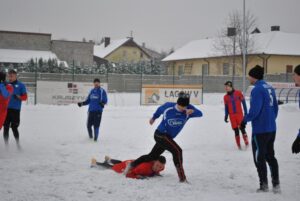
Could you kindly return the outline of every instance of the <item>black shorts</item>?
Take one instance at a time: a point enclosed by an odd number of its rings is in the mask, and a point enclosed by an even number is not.
[[[20,110],[12,109],[8,109],[7,114],[6,121],[5,119],[4,127],[18,127],[20,123]]]

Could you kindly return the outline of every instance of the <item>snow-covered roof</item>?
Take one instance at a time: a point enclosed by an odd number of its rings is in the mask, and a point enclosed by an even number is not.
[[[41,58],[44,60],[53,59],[57,59],[58,61],[57,55],[50,51],[45,51],[27,50],[8,49],[0,49],[0,62],[13,63],[25,63],[29,61],[31,59],[37,59]]]
[[[274,32],[260,33],[251,35],[253,43],[254,43],[251,52],[248,54],[262,54],[279,55],[283,55],[300,56],[300,34],[291,33],[287,33],[279,31],[272,31]],[[222,51],[217,49],[216,46],[218,38],[211,38],[205,39],[192,41],[177,50],[162,60],[163,61],[171,61],[180,60],[208,58],[217,57],[228,56]]]
[[[104,58],[117,49],[130,40],[132,39],[130,38],[124,38],[126,39],[112,40],[111,40],[109,45],[106,47],[105,48],[105,43],[103,43],[99,45],[95,45],[94,48],[94,56],[96,56],[100,58]]]

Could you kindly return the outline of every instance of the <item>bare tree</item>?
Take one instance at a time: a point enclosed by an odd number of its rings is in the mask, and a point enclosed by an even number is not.
[[[235,64],[239,64],[239,66],[242,66],[242,42],[243,20],[243,16],[241,12],[236,10],[231,12],[228,17],[226,23],[226,27],[222,28],[214,42],[213,47],[216,51],[216,52],[220,52],[224,55],[229,57],[232,59],[233,73],[233,77],[235,73]],[[255,42],[251,36],[251,32],[255,29],[257,22],[256,17],[249,11],[247,11],[246,16],[246,46],[246,55],[251,54],[254,50],[254,44]],[[229,26],[231,28],[235,28],[236,34],[228,37],[228,30]],[[247,56],[246,64],[249,62]],[[234,59],[237,57],[238,58],[238,62]]]

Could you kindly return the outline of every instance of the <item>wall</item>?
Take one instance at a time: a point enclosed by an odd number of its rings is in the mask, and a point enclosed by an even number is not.
[[[89,75],[75,75],[73,80],[72,74],[42,74],[38,73],[37,78],[38,80],[55,81],[69,81],[88,82],[92,82],[95,77],[100,78],[103,83],[108,83],[108,87],[109,91],[114,92],[140,92],[142,84],[182,84],[184,85],[188,84],[192,85],[199,84],[203,84],[203,88],[204,92],[224,92],[224,83],[229,80],[232,80],[232,76],[183,76],[157,75],[131,75],[119,74],[97,75],[93,74]],[[292,82],[292,74],[282,74],[280,75],[270,75],[266,76],[266,81],[279,82]],[[29,88],[33,89],[35,81],[35,73],[20,73],[19,76],[20,80],[25,82]],[[233,80],[235,88],[242,89],[242,77],[234,77],[234,80]],[[250,84],[246,81],[247,86]]]
[[[57,56],[60,60],[65,61],[70,65],[72,65],[74,59],[75,65],[79,66],[92,65],[93,65],[93,49],[94,43],[85,42],[69,41],[57,40],[53,40],[51,43],[51,51],[53,51]]]
[[[272,74],[276,74],[281,72],[284,73],[286,72],[286,66],[288,65],[292,65],[294,69],[298,64],[299,66],[300,62],[300,56],[277,56],[273,55],[269,58],[268,63],[268,67],[267,69],[268,73]]]
[[[286,66],[291,65],[294,67],[300,64],[300,56],[283,56],[271,55],[267,62],[267,74],[277,74],[286,73]],[[202,75],[202,65],[208,63],[203,59],[193,59],[195,60],[190,60],[176,61],[168,63],[168,74],[171,75],[173,74],[173,65],[175,70],[175,75],[178,75],[179,70],[180,66],[184,66],[188,63],[192,63],[193,67],[191,75]],[[229,75],[232,75],[232,58],[227,58],[223,57],[221,58],[213,58],[207,59],[210,63],[209,71],[209,75],[218,76],[223,74],[223,63],[229,63],[230,65],[229,71]],[[247,73],[254,65],[259,65],[264,66],[264,61],[261,57],[257,56],[249,56],[248,58]],[[242,61],[241,57],[236,57],[235,75],[242,75]],[[262,57],[266,58],[269,56],[263,55]]]
[[[106,57],[105,59],[111,62],[118,63],[123,62],[130,63],[134,63],[142,61],[149,61],[150,59],[140,48],[131,46],[122,46]],[[141,53],[143,53],[143,57],[141,59]]]
[[[50,45],[51,39],[51,34],[42,34],[34,33],[16,32],[12,32],[0,31],[0,48],[3,49],[12,49],[33,50],[40,50],[49,51],[50,49],[51,43]]]

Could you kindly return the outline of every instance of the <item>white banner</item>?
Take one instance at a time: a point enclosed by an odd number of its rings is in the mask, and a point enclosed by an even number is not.
[[[300,88],[296,86],[295,83],[289,82],[266,82],[271,86],[277,91],[284,89],[297,89]],[[254,87],[253,85],[252,85],[247,88],[246,95],[247,99],[250,98],[251,92]],[[276,94],[278,95],[277,92]]]
[[[284,82],[266,82],[269,84],[274,88],[296,88],[296,87],[295,83],[291,83],[290,81],[290,83]]]
[[[141,104],[144,105],[154,105],[163,104],[166,102],[176,102],[178,97],[179,92],[184,91],[184,92],[189,94],[190,96],[190,103],[193,104],[198,105],[202,104],[202,86],[200,85],[143,85],[142,89],[141,100]]]
[[[70,82],[50,81],[37,81],[37,103],[40,104],[61,105],[65,105],[84,101],[93,87],[93,83],[79,82]],[[107,83],[101,83],[101,87],[103,87],[107,92]]]

